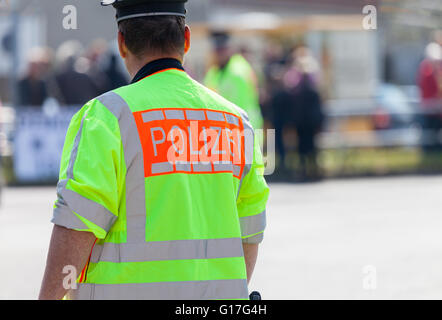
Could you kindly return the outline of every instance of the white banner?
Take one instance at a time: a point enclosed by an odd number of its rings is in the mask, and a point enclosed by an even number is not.
[[[71,119],[78,108],[62,108],[52,115],[48,115],[38,108],[21,108],[16,110],[16,125],[14,139],[14,171],[18,182],[33,183],[37,182],[54,181],[58,178],[61,156],[66,133]]]

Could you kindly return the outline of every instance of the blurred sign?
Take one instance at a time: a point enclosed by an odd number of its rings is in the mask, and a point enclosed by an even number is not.
[[[30,15],[21,15],[19,18],[19,23],[17,33],[17,46],[18,52],[16,53],[19,61],[19,65],[14,67],[18,72],[23,73],[26,69],[28,57],[28,53],[33,47],[45,45],[45,24],[41,17]],[[11,19],[5,15],[0,15],[0,75],[8,75],[11,71],[12,55],[14,54],[12,51],[12,35],[13,27]]]
[[[2,17],[4,19],[0,19],[0,39],[1,43],[0,48],[0,74],[5,74],[10,71],[10,67],[9,66],[11,62],[10,57],[10,52],[9,48],[11,44],[11,31],[10,22],[6,19]]]
[[[14,171],[18,182],[37,182],[54,181],[58,178],[60,162],[65,136],[71,119],[78,108],[64,108],[50,116],[46,114],[41,110],[36,108],[19,108],[16,113],[16,127],[14,141]]]

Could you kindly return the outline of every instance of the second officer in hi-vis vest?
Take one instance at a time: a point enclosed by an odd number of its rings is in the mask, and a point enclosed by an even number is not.
[[[265,224],[265,212],[269,189],[263,177],[263,165],[261,153],[250,123],[244,111],[190,78],[182,67],[183,56],[190,49],[190,30],[185,24],[185,0],[110,0],[102,3],[115,6],[118,26],[118,41],[120,53],[133,80],[129,85],[107,93],[88,102],[72,119],[64,146],[52,222],[54,226],[45,273],[40,294],[41,299],[191,299],[248,299],[248,284],[257,258],[258,244],[262,241]],[[76,289],[65,286],[63,267],[73,265],[78,271]]]

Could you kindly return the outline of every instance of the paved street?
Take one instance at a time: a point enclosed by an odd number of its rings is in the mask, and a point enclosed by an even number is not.
[[[271,195],[268,211],[268,227],[251,288],[260,290],[265,299],[384,299],[395,298],[442,299],[442,177],[405,177],[328,181],[323,183],[298,185],[280,184],[271,184]],[[55,199],[55,188],[9,188],[3,191],[0,213],[0,272],[2,279],[0,286],[0,299],[33,299],[37,296],[44,266],[51,228],[51,208]]]

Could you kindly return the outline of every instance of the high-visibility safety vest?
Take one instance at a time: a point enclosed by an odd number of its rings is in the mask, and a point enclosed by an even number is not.
[[[245,110],[254,129],[261,129],[263,126],[263,119],[259,103],[259,97],[256,76],[248,61],[241,54],[234,54],[225,67],[221,69],[215,66],[209,69],[204,81],[204,84],[211,89],[215,91],[228,100]]]
[[[265,209],[269,190],[263,177],[263,165],[261,153],[246,115],[242,110],[190,78],[183,70],[179,61],[172,59],[161,59],[146,65],[137,75],[132,84],[107,93],[90,101],[73,117],[68,130],[61,160],[60,179],[57,187],[58,199],[55,204],[52,223],[72,229],[93,232],[97,238],[88,263],[79,276],[77,290],[70,290],[67,298],[74,299],[248,299],[243,243],[260,243],[265,226]]]

